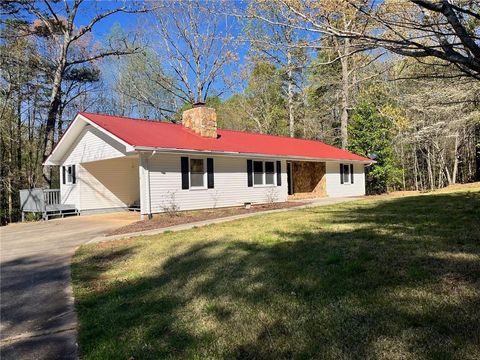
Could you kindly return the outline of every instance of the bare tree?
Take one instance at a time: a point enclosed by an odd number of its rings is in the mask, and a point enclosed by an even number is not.
[[[274,2],[256,1],[250,4],[248,13],[251,18],[267,18],[271,19],[275,22],[284,22],[290,26],[276,26],[263,21],[251,21],[246,25],[248,40],[252,45],[254,53],[274,63],[284,74],[286,84],[285,89],[286,101],[288,109],[288,118],[289,136],[294,137],[299,114],[296,114],[296,109],[302,100],[300,93],[304,91],[305,77],[305,72],[308,55],[303,47],[305,34],[301,34],[294,28],[293,24],[297,20],[291,12],[284,6],[278,6]]]
[[[325,62],[316,61],[315,66],[329,65],[338,61],[341,66],[340,78],[341,84],[339,93],[340,129],[341,145],[345,150],[348,146],[348,129],[349,113],[354,103],[353,94],[359,83],[378,75],[378,72],[369,74],[367,78],[362,78],[359,71],[367,67],[381,56],[381,52],[370,54],[366,53],[372,48],[357,39],[344,36],[333,35],[332,31],[321,31],[309,25],[308,16],[316,19],[315,25],[320,21],[324,29],[335,29],[340,33],[365,32],[372,30],[364,13],[346,1],[340,0],[325,0],[320,3],[308,2],[298,10],[295,6],[301,6],[296,2],[279,0],[274,3],[269,3],[268,7],[276,10],[268,12],[256,10],[247,12],[247,17],[261,21],[274,29],[271,33],[276,34],[266,47],[268,56],[273,57],[271,50],[274,46],[282,49],[285,53],[288,84],[288,99],[291,137],[294,120],[293,116],[292,97],[293,80],[292,71],[295,65],[292,61],[293,50],[321,49],[324,53],[329,55]],[[292,41],[294,33],[301,34],[303,38],[299,41]],[[261,4],[253,7],[262,9],[265,5]],[[277,36],[282,41],[274,41]]]
[[[291,0],[274,0],[281,5],[286,7],[304,22],[296,27],[305,31],[342,38],[355,39],[359,41],[366,47],[382,47],[400,55],[422,59],[432,57],[454,65],[466,76],[480,79],[480,3],[476,1],[467,1],[457,2],[446,0],[394,0],[390,1],[378,0],[332,0],[339,6],[346,6],[364,14],[366,19],[365,26],[349,29],[333,26],[323,12],[324,3],[313,0],[308,0],[300,2]],[[280,25],[289,26],[285,22]]]
[[[27,15],[34,18],[34,35],[39,35],[50,38],[55,44],[54,57],[51,64],[51,90],[47,113],[47,117],[43,141],[43,156],[45,160],[53,149],[55,138],[55,130],[62,101],[62,85],[68,70],[74,66],[92,62],[110,56],[118,56],[135,53],[139,49],[126,40],[113,42],[92,52],[82,52],[74,51],[76,45],[89,34],[98,23],[114,14],[121,13],[137,13],[147,11],[145,7],[138,5],[134,2],[118,1],[103,4],[99,1],[95,2],[80,0],[62,2],[45,0],[41,2],[19,0],[10,2],[9,5],[16,8],[18,17]],[[90,19],[87,25],[77,28],[76,23],[79,11],[85,3],[89,8]],[[51,173],[49,167],[44,166],[43,177],[47,184],[51,186]]]
[[[403,1],[393,4],[389,2],[374,7],[361,9],[381,32],[380,36],[372,32],[368,34],[351,34],[354,36],[372,44],[372,46],[380,46],[404,56],[419,58],[434,57],[454,65],[466,75],[480,79],[480,3],[476,1],[421,0]]]
[[[366,51],[370,49],[356,39],[346,37],[330,36],[326,35],[321,41],[321,47],[328,50],[332,55],[327,64],[335,61],[339,61],[341,69],[341,86],[339,107],[340,109],[340,131],[341,145],[343,149],[348,149],[348,132],[349,112],[352,107],[353,102],[353,98],[352,94],[361,82],[376,76],[379,72],[374,72],[365,77],[360,76],[360,70],[364,69],[378,59],[382,54],[369,55]],[[370,28],[363,13],[343,2],[335,1],[326,1],[319,13],[326,20],[324,20],[328,27],[340,29],[344,32],[352,32],[361,29],[365,31]]]
[[[402,61],[402,66],[398,66],[394,71],[401,74],[390,74],[394,78],[403,77],[407,79],[390,83],[397,105],[390,108],[386,107],[381,110],[382,115],[389,117],[397,125],[398,133],[395,146],[402,164],[404,175],[404,182],[409,179],[413,188],[420,189],[432,189],[455,183],[459,181],[463,182],[475,180],[476,147],[475,132],[478,127],[480,116],[478,105],[480,90],[480,83],[474,79],[466,81],[459,81],[455,78],[450,79],[426,78],[415,79],[415,73],[420,72],[424,74],[433,70],[408,58]],[[451,66],[451,72],[455,71]]]
[[[133,111],[142,117],[162,120],[167,119],[171,119],[181,105],[179,99],[174,94],[175,81],[165,76],[162,64],[158,56],[149,49],[147,49],[143,52],[129,56],[123,59],[115,69],[113,88],[114,92],[113,96],[123,104],[115,110],[121,115],[130,115]]]
[[[165,86],[165,90],[178,97],[186,103],[204,102],[208,96],[220,96],[231,84],[224,72],[226,66],[237,58],[234,50],[234,39],[231,33],[232,26],[228,22],[225,16],[220,15],[223,3],[219,1],[183,0],[182,1],[161,3],[154,13],[152,27],[155,31],[151,34],[155,48],[165,68],[166,74],[174,80],[169,86]]]

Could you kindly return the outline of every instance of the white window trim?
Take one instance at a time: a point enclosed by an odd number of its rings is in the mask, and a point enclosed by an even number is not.
[[[189,189],[190,190],[206,190],[208,189],[207,184],[207,170],[206,166],[207,166],[206,162],[206,158],[193,157],[189,157],[188,169]],[[191,183],[191,160],[202,160],[203,162],[203,170],[204,168],[203,177],[203,186],[193,186]]]
[[[77,184],[73,182],[73,175],[69,181],[69,175],[68,168],[73,169],[74,164],[70,164],[72,165],[63,165],[64,169],[65,167],[65,173],[62,169],[62,177],[64,173],[65,174],[65,184],[63,185],[74,185]],[[75,174],[75,177],[77,177],[77,174]]]
[[[252,166],[252,175],[253,179],[252,180],[254,189],[255,188],[263,188],[276,187],[277,185],[277,176],[276,178],[277,171],[277,166],[276,161],[272,160],[251,160],[253,161]],[[262,164],[262,184],[255,184],[255,174],[254,167],[255,169],[254,163],[257,162],[261,162]],[[271,184],[266,184],[266,168],[265,163],[267,162],[272,162],[273,164],[273,183]]]

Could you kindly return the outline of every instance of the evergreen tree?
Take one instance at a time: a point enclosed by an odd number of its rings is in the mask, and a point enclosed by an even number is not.
[[[382,106],[390,105],[390,101],[382,88],[370,87],[361,98],[352,116],[349,126],[350,141],[349,150],[360,155],[371,157],[377,163],[366,168],[366,172],[367,194],[377,194],[389,191],[397,187],[400,183],[401,171],[395,158],[393,143],[393,139],[395,128],[392,120],[386,116],[382,115],[380,110]]]

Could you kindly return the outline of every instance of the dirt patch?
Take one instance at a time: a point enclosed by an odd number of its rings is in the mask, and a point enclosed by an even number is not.
[[[206,220],[227,217],[235,215],[253,213],[264,211],[289,208],[301,206],[307,204],[302,202],[281,202],[283,203],[264,204],[254,205],[249,209],[242,207],[235,207],[212,209],[201,210],[180,212],[176,215],[161,214],[157,214],[150,220],[139,221],[116,229],[107,234],[106,236],[123,234],[150,230],[183,224]]]

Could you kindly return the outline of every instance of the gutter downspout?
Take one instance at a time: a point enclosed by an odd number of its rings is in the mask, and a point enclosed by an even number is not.
[[[148,205],[149,211],[148,218],[151,219],[152,219],[151,195],[151,191],[150,172],[150,159],[155,155],[157,151],[155,149],[148,158],[147,161],[147,172],[148,192]]]
[[[144,220],[146,214],[149,220],[152,218],[151,205],[150,175],[149,160],[155,153],[153,150],[149,157],[147,157],[147,154],[140,152],[139,155],[140,187],[141,209],[141,220]]]

